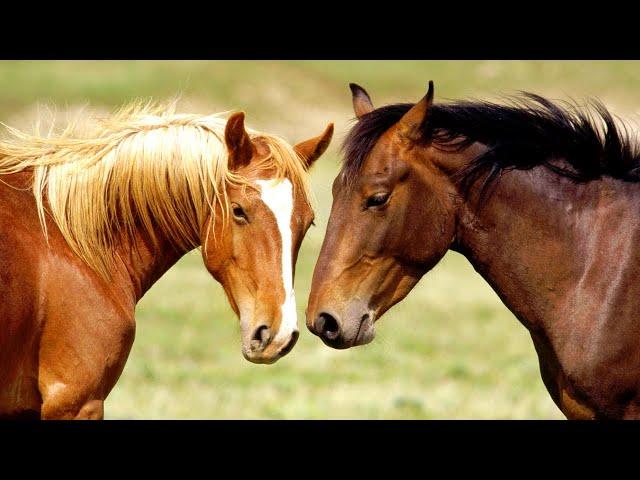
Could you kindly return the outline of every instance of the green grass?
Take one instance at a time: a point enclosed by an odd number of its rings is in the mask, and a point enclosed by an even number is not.
[[[318,134],[327,122],[336,121],[336,137],[327,155],[313,168],[312,181],[317,203],[317,227],[311,229],[303,245],[297,267],[296,286],[301,337],[294,351],[271,366],[249,364],[241,355],[238,324],[218,284],[206,273],[199,252],[188,254],[154,286],[137,307],[137,337],[123,375],[106,402],[106,418],[428,418],[563,418],[549,397],[540,378],[536,356],[529,335],[461,255],[450,253],[425,277],[405,300],[396,306],[377,324],[377,337],[371,345],[344,351],[331,350],[304,328],[303,319],[313,267],[319,251],[331,203],[330,185],[338,169],[338,148],[352,115],[347,83],[353,80],[368,89],[376,105],[394,101],[415,101],[423,95],[429,78],[436,83],[436,98],[491,97],[523,89],[557,97],[599,96],[616,112],[629,117],[640,107],[640,62],[443,62],[355,62],[351,61],[223,62],[36,62],[0,62],[0,120],[26,126],[38,112],[33,105],[55,103],[63,109],[88,102],[99,108],[110,108],[137,97],[167,98],[181,93],[183,110],[206,112],[244,108],[250,125],[282,135],[293,142]]]

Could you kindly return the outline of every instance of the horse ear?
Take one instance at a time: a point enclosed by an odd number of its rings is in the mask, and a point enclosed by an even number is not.
[[[350,83],[349,86],[351,90],[352,94],[352,101],[355,114],[357,118],[359,118],[368,113],[374,110],[374,107],[370,98],[370,97],[364,88],[354,83]]]
[[[412,107],[408,112],[403,115],[398,124],[398,130],[400,134],[412,140],[416,140],[420,138],[428,120],[430,108],[433,102],[434,90],[433,81],[429,81],[428,92],[422,100]]]
[[[318,158],[325,152],[331,141],[334,129],[334,124],[330,123],[321,135],[302,142],[295,145],[294,149],[297,154],[301,156],[305,163],[307,169],[309,169]]]
[[[225,129],[225,142],[228,150],[229,168],[233,170],[249,164],[254,152],[254,147],[244,126],[244,120],[245,116],[244,112],[237,112],[230,116],[227,121]]]

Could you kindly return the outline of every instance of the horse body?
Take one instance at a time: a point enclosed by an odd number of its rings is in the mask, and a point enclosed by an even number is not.
[[[144,294],[186,251],[178,251],[164,239],[153,247],[149,239],[138,231],[134,245],[124,240],[117,246],[119,260],[111,269],[111,279],[107,280],[85,264],[71,249],[53,222],[49,222],[47,240],[42,233],[34,199],[29,191],[13,188],[31,175],[21,173],[5,176],[0,184],[0,230],[4,232],[0,248],[0,286],[5,300],[0,307],[0,386],[0,416],[12,416],[23,413],[45,418],[102,417],[102,403],[120,376],[134,339],[135,329],[134,313],[136,304]]]
[[[561,410],[571,418],[638,416],[640,367],[640,324],[638,317],[640,258],[640,191],[636,185],[609,178],[600,181],[578,184],[540,167],[525,171],[514,170],[504,174],[480,209],[462,208],[453,249],[465,255],[474,267],[493,288],[505,304],[529,330],[539,356],[542,377],[552,397]]]
[[[433,105],[433,84],[425,97],[417,104],[397,104],[374,109],[367,92],[352,84],[354,109],[359,120],[345,141],[346,159],[333,187],[334,200],[323,246],[315,268],[307,313],[307,327],[330,347],[345,348],[366,344],[375,337],[375,322],[396,303],[401,301],[450,248],[463,254],[530,333],[540,361],[541,376],[553,400],[568,418],[640,418],[640,204],[640,156],[634,142],[622,131],[602,104],[595,104],[595,115],[576,107],[564,108],[532,94],[506,106],[485,102],[456,102],[449,105]]]
[[[86,298],[84,285],[77,286],[78,270],[68,249],[55,230],[51,232],[50,241],[53,249],[48,249],[43,235],[38,235],[39,221],[34,201],[28,190],[18,190],[14,188],[16,179],[20,184],[26,175],[22,173],[9,176],[22,178],[7,178],[0,186],[0,228],[3,233],[0,248],[1,290],[5,299],[0,307],[2,326],[0,330],[0,362],[2,366],[0,383],[8,386],[0,391],[0,413],[4,415],[26,411],[40,412],[41,396],[38,383],[39,375],[40,340],[53,330],[62,327],[61,331],[74,330],[73,325],[64,325],[65,317],[52,318],[50,310],[56,311],[55,301],[62,302],[62,312],[68,312],[78,319],[87,317],[86,312],[80,313],[83,305],[95,300]],[[77,291],[78,305],[67,305],[74,298],[68,294]],[[58,293],[56,298],[48,296],[56,289]],[[94,320],[90,314],[86,325]],[[78,315],[74,315],[74,307],[79,309]],[[51,278],[61,279],[52,283]],[[91,278],[92,283],[100,283]]]
[[[224,288],[233,309],[240,317],[243,356],[255,363],[271,363],[290,352],[298,337],[295,313],[281,306],[293,302],[292,281],[282,269],[293,268],[297,251],[313,218],[304,187],[303,172],[325,151],[332,134],[331,126],[320,136],[293,147],[263,135],[249,134],[244,127],[244,114],[233,114],[225,124],[211,118],[156,116],[144,110],[95,138],[20,139],[14,144],[0,143],[0,171],[0,291],[0,418],[103,418],[103,403],[122,372],[135,337],[135,306],[144,293],[187,252],[201,245],[205,266]],[[285,216],[260,199],[273,185],[286,185]],[[44,195],[40,195],[37,171],[49,162],[60,170],[45,172]],[[112,145],[100,145],[105,137],[127,133]],[[279,225],[276,216],[291,224],[285,233]],[[53,164],[50,152],[66,152]],[[256,284],[256,278],[266,279],[265,284]]]

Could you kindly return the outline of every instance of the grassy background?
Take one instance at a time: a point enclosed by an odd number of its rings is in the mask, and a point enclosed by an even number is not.
[[[319,133],[329,120],[336,122],[336,137],[328,153],[313,169],[312,180],[317,203],[317,227],[310,230],[298,259],[296,283],[301,338],[293,352],[272,366],[252,365],[241,357],[238,323],[224,297],[221,287],[206,273],[198,252],[190,253],[154,286],[139,304],[137,337],[123,375],[106,402],[106,418],[361,418],[365,419],[462,418],[563,418],[543,387],[531,338],[462,256],[450,253],[417,287],[378,324],[376,340],[370,345],[346,351],[330,350],[304,328],[304,311],[313,268],[322,240],[331,203],[330,184],[338,169],[338,148],[352,116],[348,83],[353,80],[368,89],[376,105],[398,101],[416,101],[424,94],[428,79],[435,80],[436,98],[490,97],[525,89],[557,98],[598,96],[615,112],[633,121],[640,105],[640,62],[492,61],[425,61],[421,62],[331,61],[118,62],[31,61],[23,62],[0,62],[0,121],[25,128],[43,111],[36,105],[57,105],[58,110],[72,110],[86,103],[102,111],[137,97],[165,98],[181,94],[180,111],[209,112],[236,109],[245,109],[250,126],[282,135],[293,143]]]

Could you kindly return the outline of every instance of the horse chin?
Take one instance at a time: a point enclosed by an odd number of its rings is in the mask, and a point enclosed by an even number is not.
[[[270,355],[262,352],[258,353],[247,351],[247,349],[243,348],[242,353],[245,359],[252,363],[259,364],[273,364],[283,356],[278,353]]]

